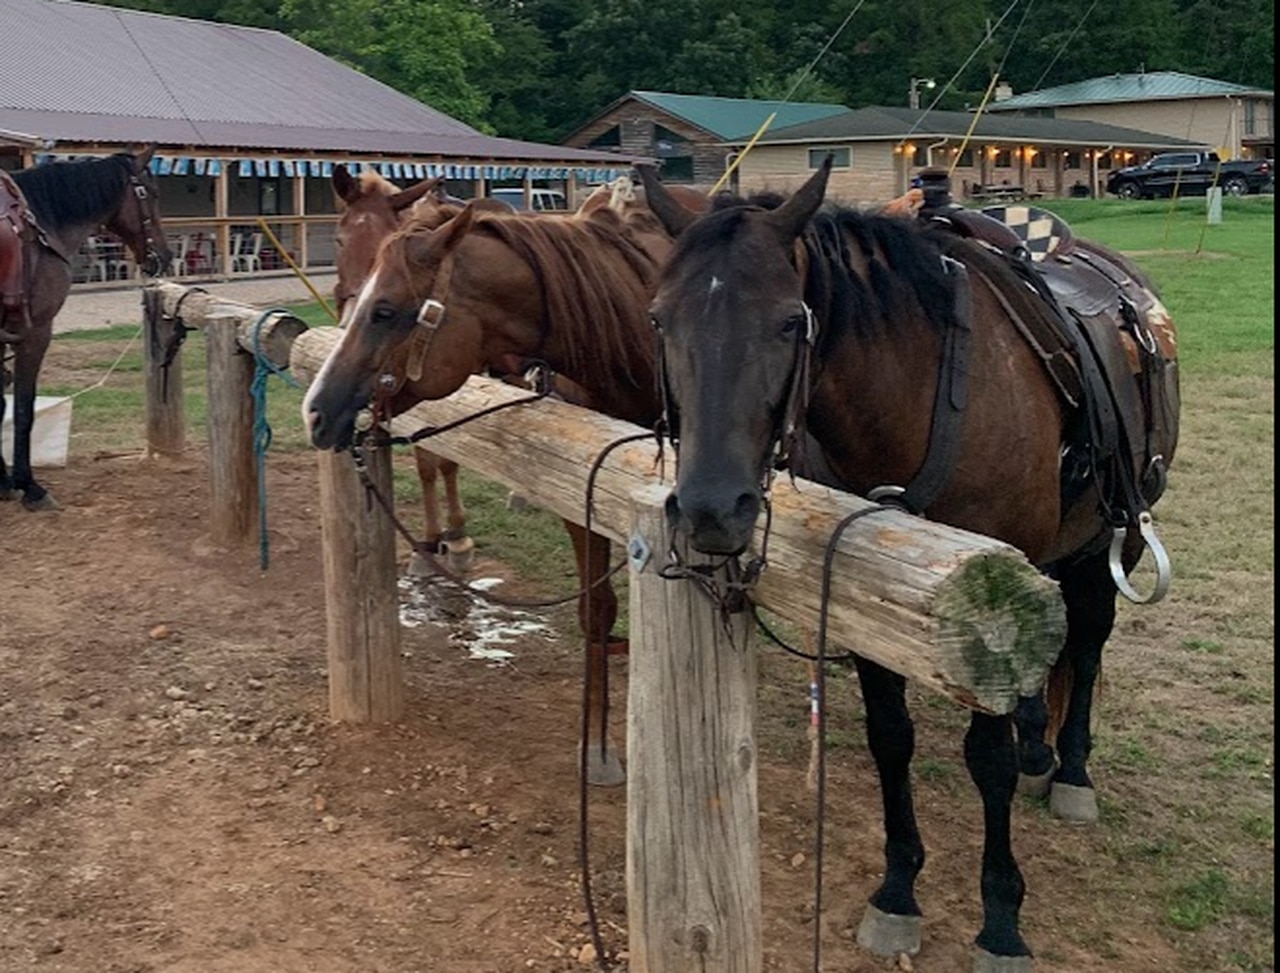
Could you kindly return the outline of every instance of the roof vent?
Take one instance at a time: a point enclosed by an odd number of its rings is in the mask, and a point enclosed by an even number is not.
[[[1006,81],[999,81],[995,89],[994,100],[998,102],[1012,98],[1014,93],[1011,84]]]

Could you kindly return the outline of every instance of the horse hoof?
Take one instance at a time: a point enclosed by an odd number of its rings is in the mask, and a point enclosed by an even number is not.
[[[1033,967],[1032,957],[1026,955],[1018,956],[1001,956],[988,952],[980,947],[976,947],[972,969],[974,973],[1032,973]]]
[[[903,953],[914,955],[920,950],[922,920],[920,916],[897,915],[886,913],[869,903],[857,933],[857,942],[866,950],[880,956],[895,956]]]
[[[0,502],[17,500],[21,497],[21,493],[15,489],[7,488],[0,488]]]
[[[32,500],[23,499],[23,505],[26,510],[33,512],[37,512],[54,511],[60,509],[60,505],[55,501],[51,494],[45,493],[42,497]]]
[[[1091,824],[1097,822],[1099,815],[1096,793],[1092,787],[1070,785],[1055,781],[1051,787],[1049,807],[1052,815],[1066,822],[1076,824]]]
[[[426,556],[416,550],[411,557],[406,570],[407,576],[418,578],[433,577],[440,573],[439,564],[432,558]]]
[[[1055,770],[1051,768],[1041,775],[1031,775],[1019,773],[1017,785],[1017,793],[1023,795],[1036,798],[1044,798],[1050,793],[1052,780]]]
[[[589,785],[597,787],[618,787],[626,782],[625,771],[619,759],[611,749],[602,755],[599,745],[591,745],[588,749],[586,764],[586,777]]]
[[[444,541],[446,561],[451,571],[460,574],[467,572],[471,567],[474,560],[474,540],[469,537],[464,537],[457,540]]]

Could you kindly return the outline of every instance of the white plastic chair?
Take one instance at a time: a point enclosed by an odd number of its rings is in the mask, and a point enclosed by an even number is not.
[[[241,240],[239,249],[232,257],[233,270],[242,270],[246,272],[260,272],[262,268],[260,253],[263,244],[264,234],[260,232],[254,232],[247,250],[244,246],[243,240]]]
[[[188,270],[187,261],[187,255],[190,248],[191,238],[189,234],[182,234],[177,240],[172,252],[172,256],[170,264],[170,275],[176,277],[185,276]]]
[[[243,234],[239,233],[231,233],[229,240],[229,246],[227,258],[227,272],[234,272],[238,269],[239,259],[243,243]]]

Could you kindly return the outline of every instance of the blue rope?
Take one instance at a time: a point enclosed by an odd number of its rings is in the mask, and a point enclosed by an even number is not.
[[[261,313],[254,325],[253,332],[253,352],[255,360],[255,373],[251,385],[254,408],[253,435],[259,498],[260,564],[262,570],[267,570],[269,563],[269,543],[267,525],[267,501],[265,456],[272,442],[273,434],[266,413],[266,401],[267,383],[271,375],[278,375],[294,388],[300,388],[299,383],[285,370],[277,366],[261,352],[260,338],[262,325],[273,315],[292,313],[282,308],[272,308]]]

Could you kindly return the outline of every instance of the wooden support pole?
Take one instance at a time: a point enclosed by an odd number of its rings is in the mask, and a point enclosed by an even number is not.
[[[836,548],[829,615],[830,652],[852,650],[972,708],[994,713],[1011,713],[1020,696],[1040,689],[1065,637],[1065,611],[1058,587],[1008,544],[891,509],[877,509],[844,532]],[[547,400],[490,415],[422,442],[420,446],[519,491],[544,508],[581,524],[587,474],[607,445],[624,436],[643,432],[638,427],[560,402]],[[836,526],[846,515],[873,505],[866,500],[805,481],[774,483],[772,526],[768,546],[770,564],[753,594],[759,604],[810,631],[817,630],[824,551]],[[657,479],[656,447],[651,439],[614,449],[600,465],[592,490],[593,530],[625,542],[631,530],[631,493]],[[528,397],[528,392],[475,376],[448,399],[418,405],[390,423],[399,435],[461,419],[501,402]],[[317,328],[298,337],[291,353],[291,372],[305,383],[318,371],[339,336],[336,328]],[[665,469],[674,470],[674,456],[666,455]]]
[[[254,358],[239,346],[236,316],[220,315],[207,319],[204,330],[207,352],[206,375],[207,388],[208,468],[211,493],[210,512],[211,534],[214,543],[226,546],[236,546],[251,538],[257,526],[259,508],[254,447],[252,386],[255,370]]]
[[[184,388],[181,355],[176,355],[168,368],[164,367],[164,355],[173,337],[175,322],[167,315],[164,303],[148,293],[143,298],[144,313],[145,407],[146,447],[148,457],[181,455],[185,446]]]
[[[662,504],[668,489],[651,485],[633,494],[633,535],[630,544],[630,665],[628,711],[628,823],[626,860],[630,972],[639,973],[758,973],[763,969],[756,745],[756,662],[748,613],[731,616],[724,625],[713,603],[689,581],[662,579],[657,571],[665,561],[668,530]],[[680,552],[687,564],[704,564],[709,560],[684,547]]]
[[[399,613],[394,530],[387,515],[365,491],[349,453],[325,452],[318,457],[327,623],[327,647],[330,714],[334,719],[352,722],[394,722],[403,716]],[[367,450],[367,472],[384,496],[391,496],[392,469],[389,449]]]

